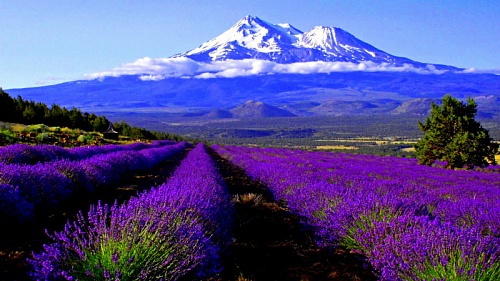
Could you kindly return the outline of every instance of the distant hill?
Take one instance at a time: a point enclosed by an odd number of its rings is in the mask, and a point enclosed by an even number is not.
[[[233,116],[234,115],[230,112],[225,110],[220,109],[214,110],[202,116],[209,118],[218,118],[216,119],[223,118],[232,118]]]
[[[237,107],[230,110],[230,113],[232,113],[233,117],[242,118],[261,118],[282,117],[292,117],[297,116],[290,112],[261,102],[257,102],[252,100],[250,100]]]
[[[388,114],[397,107],[407,101],[420,98],[441,99],[446,93],[464,101],[469,96],[478,99],[478,114],[495,116],[500,114],[500,76],[489,74],[460,74],[424,75],[412,73],[364,72],[346,72],[326,74],[282,74],[249,76],[230,78],[196,79],[172,78],[156,81],[143,81],[137,76],[108,77],[102,80],[79,81],[41,87],[7,90],[14,96],[20,95],[25,99],[35,100],[50,104],[55,103],[68,108],[75,107],[86,111],[98,113],[117,112],[205,112],[236,107],[249,100],[256,100],[280,108],[285,106],[298,110],[294,115],[320,115],[322,111],[310,112],[312,108],[324,103],[337,101],[356,102],[367,102],[386,109],[376,114]],[[355,115],[360,111],[351,111]]]
[[[429,115],[431,110],[431,103],[433,102],[439,104],[440,104],[440,100],[436,99],[422,98],[416,98],[418,99],[414,99],[403,102],[403,103],[391,112],[391,113],[396,114],[406,114],[425,115]]]

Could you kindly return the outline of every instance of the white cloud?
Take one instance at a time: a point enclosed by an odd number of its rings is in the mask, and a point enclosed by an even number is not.
[[[368,72],[412,72],[422,74],[442,74],[447,70],[439,70],[433,65],[428,65],[424,68],[420,68],[410,64],[405,64],[401,66],[396,66],[385,63],[376,63],[369,61],[360,63],[342,62],[325,62],[321,61],[284,64],[269,61],[253,59],[217,61],[206,63],[198,62],[184,57],[151,59],[153,58],[146,57],[113,69],[109,71],[95,73],[84,75],[88,79],[101,79],[105,77],[116,77],[124,75],[139,75],[140,80],[149,81],[156,81],[171,77],[180,77],[206,79],[220,77],[230,78],[234,77],[267,74],[285,73],[294,74],[328,73],[337,72],[365,71]],[[466,69],[460,73],[475,73],[484,72],[500,74],[500,69],[489,71],[481,71],[474,69]]]
[[[124,64],[109,71],[87,74],[84,77],[88,79],[96,79],[106,77],[116,77],[124,75],[142,75],[154,77],[164,76],[165,77],[179,77],[187,75],[193,75],[199,69],[199,63],[187,58],[166,58],[154,59],[147,57],[136,60],[135,62]]]
[[[148,74],[150,75],[143,75],[139,77],[140,80],[145,81],[157,81],[162,80],[166,78],[164,75],[154,75]]]
[[[478,69],[474,68],[468,68],[464,70],[463,69],[462,73],[488,73],[498,75],[500,75],[500,68],[485,70]]]

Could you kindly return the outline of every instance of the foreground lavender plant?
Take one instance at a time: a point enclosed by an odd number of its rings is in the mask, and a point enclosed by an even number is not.
[[[114,205],[110,208],[106,205],[93,206],[89,212],[87,219],[80,213],[77,221],[66,225],[64,231],[49,235],[56,243],[44,245],[44,251],[39,254],[33,254],[33,260],[29,261],[35,266],[31,277],[41,280],[155,280],[162,277],[166,280],[175,280],[190,271],[203,256],[205,238],[202,228],[195,215],[168,201],[161,201],[174,194],[156,193],[161,198],[144,195],[121,206]]]
[[[380,269],[380,277],[384,280],[500,280],[500,238],[482,235],[480,230],[476,228],[465,229],[441,222],[438,218],[430,219],[426,216],[414,216],[406,214],[389,221],[374,222],[372,227],[358,229],[353,235],[362,246],[375,267]]]
[[[222,268],[218,259],[218,253],[222,250],[230,243],[231,237],[231,231],[234,214],[234,210],[230,202],[230,195],[227,187],[214,162],[208,154],[204,145],[200,142],[189,154],[165,185],[160,186],[160,190],[167,190],[172,193],[178,194],[178,200],[182,200],[185,207],[198,213],[203,222],[205,231],[211,239],[211,257],[207,259],[201,264],[198,276],[211,277],[215,277],[221,272]]]
[[[33,267],[32,277],[41,280],[175,280],[188,274],[193,278],[215,276],[220,270],[217,263],[219,247],[223,242],[221,236],[227,229],[231,214],[228,195],[223,182],[203,145],[198,145],[185,159],[167,183],[142,194],[119,206],[93,205],[86,218],[81,212],[76,221],[67,223],[63,231],[49,235],[54,242],[44,246],[44,251],[33,254],[33,259],[29,260]]]

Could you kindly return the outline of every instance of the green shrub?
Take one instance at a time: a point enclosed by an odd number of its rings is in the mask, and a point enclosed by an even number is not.
[[[81,143],[87,143],[87,139],[84,135],[80,135],[79,137],[78,135],[77,141]]]

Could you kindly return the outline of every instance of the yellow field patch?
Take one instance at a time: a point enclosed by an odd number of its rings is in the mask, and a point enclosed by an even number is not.
[[[14,124],[12,125],[11,126],[11,130],[15,132],[21,132],[25,130],[27,126],[26,125],[18,124]]]
[[[416,141],[394,141],[393,144],[415,144],[418,142]]]
[[[500,155],[495,155],[496,162],[499,163],[500,163]]]
[[[341,142],[358,143],[362,144],[367,143],[374,143],[377,145],[398,144],[413,144],[417,143],[416,141],[404,140],[395,140],[397,141],[389,140],[385,140],[366,138],[355,138],[349,139],[345,138],[347,139],[322,139],[316,140],[314,141],[321,142]]]
[[[333,149],[342,150],[355,150],[359,149],[358,147],[354,146],[336,145],[324,145],[320,146],[316,146],[316,149],[325,150],[335,150]]]
[[[322,139],[316,140],[314,141],[321,142],[354,142],[363,143],[368,142],[372,143],[377,141],[373,139],[359,139],[353,138],[355,139]]]
[[[401,151],[406,152],[414,152],[415,150],[415,148],[411,147],[407,148],[402,148]]]

